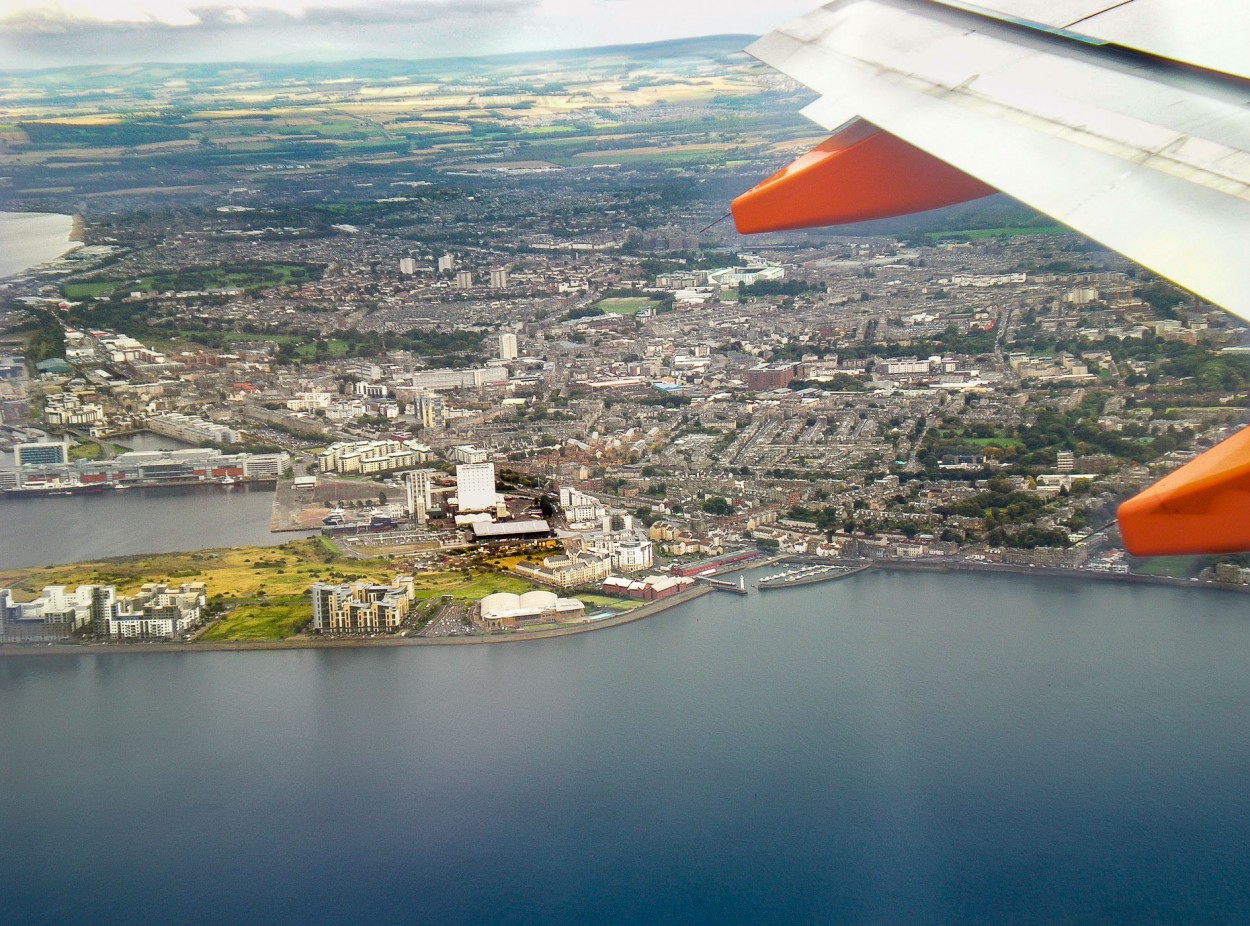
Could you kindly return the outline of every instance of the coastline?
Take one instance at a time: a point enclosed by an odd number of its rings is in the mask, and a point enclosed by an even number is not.
[[[615,617],[598,621],[520,633],[496,633],[473,636],[438,638],[394,637],[337,639],[331,638],[294,637],[282,640],[225,641],[217,642],[87,643],[18,643],[0,644],[0,658],[11,656],[54,656],[88,654],[123,654],[192,653],[406,647],[411,646],[454,646],[517,643],[581,634],[622,626],[646,619],[714,592],[711,586],[698,586],[667,599],[652,602]]]
[[[518,643],[582,634],[632,624],[717,591],[712,585],[701,584],[670,598],[646,604],[612,618],[527,632],[500,632],[470,636],[430,638],[390,636],[374,638],[325,638],[297,636],[281,640],[253,640],[202,642],[193,641],[132,643],[0,643],[0,658],[11,656],[53,656],[78,654],[195,653],[405,647],[418,646],[455,646]],[[968,562],[821,560],[825,563],[851,565],[882,572],[967,574],[976,573],[1123,584],[1145,585],[1250,594],[1250,587],[1140,574],[1093,573],[1083,570],[1050,567]],[[771,565],[783,560],[803,561],[802,557],[779,556],[747,568]]]
[[[6,236],[11,235],[24,242],[25,248],[17,250],[14,264],[0,263],[0,280],[5,281],[39,270],[86,244],[86,221],[81,214],[0,211],[0,219],[4,219],[4,229]],[[49,232],[47,226],[54,218],[59,226],[53,234]]]
[[[1181,589],[1194,589],[1241,594],[1250,594],[1250,586],[1236,585],[1162,576],[1152,576],[1134,573],[1106,573],[1055,567],[983,563],[912,562],[890,560],[874,562],[874,568],[879,571],[962,573],[979,573],[1026,576],[1037,578],[1062,579],[1106,583],[1164,586]]]

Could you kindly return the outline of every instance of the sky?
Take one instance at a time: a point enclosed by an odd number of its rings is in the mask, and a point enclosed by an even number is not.
[[[0,0],[0,68],[32,68],[104,63],[339,60],[369,57],[424,58],[582,47],[728,33],[762,34],[821,4],[818,0],[413,0]]]

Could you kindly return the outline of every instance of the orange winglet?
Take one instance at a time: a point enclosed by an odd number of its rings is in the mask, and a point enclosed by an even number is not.
[[[864,120],[856,120],[808,153],[736,199],[731,206],[736,228],[743,234],[850,223],[922,211],[982,197],[997,190]]]
[[[1250,551],[1250,432],[1249,428],[1239,432],[1122,504],[1117,513],[1122,537],[1128,552],[1138,556],[1211,554]]]

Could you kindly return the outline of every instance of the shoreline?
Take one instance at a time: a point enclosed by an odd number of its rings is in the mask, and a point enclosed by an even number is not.
[[[57,245],[57,252],[49,256],[41,256],[37,261],[7,270],[0,269],[0,282],[7,282],[42,269],[85,245],[87,228],[85,218],[80,213],[68,214],[56,212],[17,212],[0,210],[0,215],[11,217],[17,220],[24,216],[52,216],[69,220],[69,227],[65,234],[64,242]],[[23,261],[32,260],[28,255]]]
[[[380,648],[420,646],[454,646],[517,643],[576,635],[623,626],[646,619],[714,592],[711,586],[699,586],[666,599],[646,604],[612,618],[528,632],[483,634],[479,636],[424,638],[417,637],[337,638],[294,637],[283,640],[224,641],[199,643],[190,641],[139,643],[0,643],[0,658],[74,655],[239,652],[254,651]]]
[[[1137,573],[1106,573],[1056,567],[985,563],[907,562],[909,561],[873,561],[874,569],[885,571],[912,572],[936,572],[952,574],[977,573],[1024,576],[1036,578],[1062,579],[1138,585],[1151,585],[1185,589],[1250,594],[1250,586],[1207,582],[1193,579],[1146,575]]]
[[[187,641],[138,643],[0,643],[0,657],[73,655],[78,654],[191,653],[407,647],[416,646],[457,646],[517,643],[583,634],[628,625],[667,611],[717,591],[712,585],[702,584],[664,600],[651,602],[611,618],[539,630],[436,638],[388,636],[375,638],[326,638],[298,636],[280,640],[251,640],[204,642]],[[949,574],[987,574],[1167,587],[1250,594],[1250,586],[1229,585],[1178,578],[1132,574],[1099,573],[1055,567],[967,562],[821,560],[827,564],[857,565],[864,571],[940,573]],[[785,560],[803,562],[803,557],[778,556],[745,568],[757,568]]]

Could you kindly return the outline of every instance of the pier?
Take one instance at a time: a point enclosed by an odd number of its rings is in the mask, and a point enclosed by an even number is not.
[[[696,582],[700,582],[709,586],[715,590],[734,594],[744,596],[748,594],[744,578],[740,577],[738,582],[736,583],[730,581],[717,579],[706,576],[694,576]]]
[[[846,578],[860,573],[872,568],[873,564],[869,563],[857,567],[827,564],[803,565],[760,581],[756,586],[760,591],[792,587]]]

